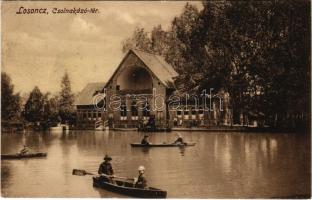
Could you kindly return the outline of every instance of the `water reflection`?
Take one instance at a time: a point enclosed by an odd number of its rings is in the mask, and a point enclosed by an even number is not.
[[[143,147],[141,148],[143,153],[148,154],[150,149],[149,147]]]
[[[181,156],[184,156],[185,154],[185,148],[186,147],[182,146],[177,147],[181,150],[180,151]]]
[[[45,133],[1,134],[2,143],[1,148],[2,154],[16,153],[23,144],[27,144],[33,151],[48,152],[48,157],[44,159],[14,160],[1,160],[1,183],[2,195],[6,197],[124,197],[124,196],[98,189],[92,187],[92,176],[79,177],[71,175],[72,169],[84,169],[95,174],[106,153],[113,157],[112,163],[115,173],[120,176],[131,177],[137,177],[137,167],[143,164],[146,168],[146,176],[150,185],[167,190],[169,198],[263,198],[295,195],[300,194],[310,194],[310,141],[309,136],[290,134],[248,133],[222,133],[188,132],[182,133],[185,141],[197,143],[194,147],[148,148],[131,148],[130,143],[141,141],[143,133],[134,132],[90,131],[71,131],[67,132]],[[151,133],[149,139],[152,143],[173,142],[176,137],[174,133]]]

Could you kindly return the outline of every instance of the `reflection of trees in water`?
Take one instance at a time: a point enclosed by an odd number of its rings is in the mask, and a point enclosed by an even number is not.
[[[77,138],[77,133],[73,132],[62,132],[60,139],[61,139],[62,143],[69,144],[74,144],[76,142]]]
[[[20,134],[14,133],[9,134],[3,133],[1,135],[1,150],[2,154],[13,153],[17,153],[15,152],[19,151],[19,148],[22,148],[23,142],[25,137],[23,134],[19,133]]]
[[[50,132],[46,132],[42,134],[42,142],[47,148],[51,146],[53,144],[53,140],[59,139],[57,138],[60,137],[56,134]]]
[[[129,148],[129,141],[127,137],[129,136],[129,135],[110,132],[87,132],[85,133],[79,134],[79,136],[77,139],[77,145],[79,149],[86,149],[94,151],[98,153],[109,153],[114,150],[120,152],[120,150]]]
[[[2,152],[7,153],[15,153],[19,151],[23,146],[23,145],[27,145],[30,149],[32,151],[41,151],[50,145],[51,137],[50,133],[48,132],[26,132],[24,133],[17,133],[6,135],[2,135],[2,144],[6,144],[1,147]]]
[[[11,183],[10,179],[12,176],[11,172],[12,166],[13,165],[9,162],[5,162],[4,164],[2,160],[1,163],[1,192],[4,197],[8,195],[4,192],[7,191],[4,189],[9,187]]]

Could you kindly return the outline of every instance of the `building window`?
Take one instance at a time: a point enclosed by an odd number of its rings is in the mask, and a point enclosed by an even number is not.
[[[192,115],[192,119],[196,119],[196,111],[194,107],[192,107],[191,114]]]
[[[184,110],[184,119],[187,120],[189,119],[189,110]]]
[[[178,118],[182,118],[182,110],[178,110],[177,109],[176,114]]]
[[[96,120],[97,118],[97,112],[93,112],[93,120]]]
[[[98,115],[98,119],[101,119],[101,112],[99,110]]]
[[[121,105],[120,116],[120,120],[126,120],[127,118],[127,111],[126,104],[123,102]]]
[[[116,85],[116,90],[119,91],[120,89],[120,85]]]
[[[199,107],[199,111],[198,112],[200,120],[201,119],[205,118],[204,117],[204,109],[201,107]]]
[[[138,120],[138,112],[137,105],[136,101],[133,101],[131,104],[131,112],[132,120]]]
[[[148,118],[150,115],[150,107],[148,102],[146,102],[143,112],[144,113],[142,113],[144,118]]]
[[[92,113],[87,111],[88,115],[88,120],[90,120],[91,122],[92,114]]]

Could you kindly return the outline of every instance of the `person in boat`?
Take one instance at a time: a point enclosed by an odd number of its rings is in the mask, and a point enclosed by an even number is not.
[[[24,155],[28,153],[29,152],[29,148],[25,145],[23,145],[23,149],[21,149],[19,153],[20,155]]]
[[[110,156],[106,155],[105,154],[104,160],[105,161],[101,163],[99,168],[98,170],[98,174],[102,176],[102,180],[108,182],[112,182],[112,178],[114,177],[114,172],[112,166],[110,162],[113,159]]]
[[[174,142],[173,144],[186,144],[183,139],[181,135],[179,134],[177,134],[177,138]]]
[[[145,169],[145,167],[143,166],[139,166],[138,170],[139,174],[138,178],[136,179],[135,180],[135,187],[138,188],[146,189],[147,187],[147,181],[144,175]]]
[[[150,136],[146,135],[145,135],[143,139],[141,140],[141,144],[145,145],[149,145],[149,141],[148,143],[147,138]]]

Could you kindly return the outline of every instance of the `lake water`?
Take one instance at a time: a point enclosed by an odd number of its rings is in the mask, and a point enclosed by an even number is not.
[[[262,133],[180,132],[186,141],[197,143],[194,147],[178,148],[179,147],[142,149],[131,147],[130,142],[140,142],[143,134],[135,131],[129,132],[107,131],[72,131],[65,133],[59,132],[8,134],[1,134],[1,148],[2,154],[16,153],[25,143],[35,152],[47,152],[48,156],[44,158],[17,160],[1,160],[1,191],[3,197],[125,197],[125,196],[92,187],[92,176],[72,176],[72,169],[84,169],[90,172],[97,173],[98,167],[106,153],[113,157],[112,163],[116,176],[137,177],[137,169],[139,165],[144,165],[146,169],[146,176],[149,185],[166,190],[169,198],[254,198],[287,197],[299,195],[310,195],[310,139],[308,135]],[[173,142],[177,132],[170,133],[151,133],[149,138],[150,142]]]

